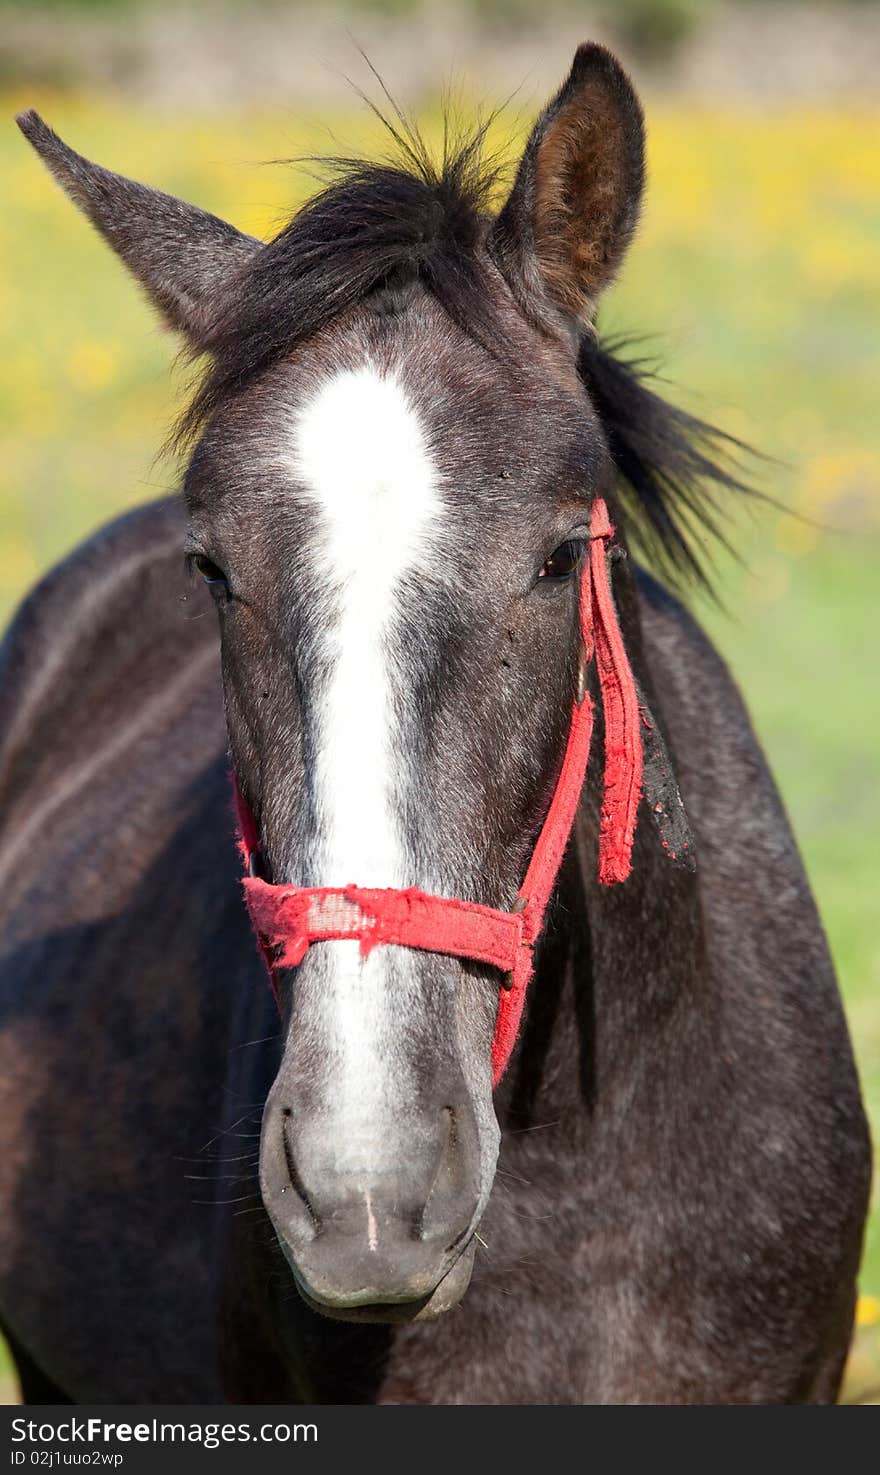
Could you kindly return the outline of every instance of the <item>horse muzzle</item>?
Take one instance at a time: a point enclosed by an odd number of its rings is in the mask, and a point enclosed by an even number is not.
[[[273,1091],[264,1117],[261,1169],[262,1197],[301,1295],[314,1310],[339,1319],[366,1321],[425,1320],[455,1306],[469,1285],[481,1205],[480,1148],[476,1123],[466,1100],[453,1101],[447,1091],[444,1106],[406,1115],[360,1131],[351,1123],[341,1145],[338,1125],[321,1114],[296,1113]]]

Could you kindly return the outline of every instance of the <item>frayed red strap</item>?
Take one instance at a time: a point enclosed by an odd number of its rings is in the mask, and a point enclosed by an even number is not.
[[[276,968],[298,966],[313,941],[356,939],[365,955],[378,944],[393,944],[463,957],[495,966],[504,974],[492,1047],[493,1083],[497,1084],[506,1067],[518,1034],[532,965],[532,957],[575,818],[588,764],[594,712],[589,695],[583,692],[574,705],[566,749],[556,787],[514,908],[507,912],[464,900],[432,896],[418,889],[314,888],[270,884],[255,875],[258,838],[254,819],[233,778],[239,822],[239,842],[245,867],[245,899],[277,996]],[[589,552],[581,575],[580,614],[584,664],[595,654],[605,720],[605,774],[599,842],[599,880],[606,885],[628,877],[642,775],[642,755],[637,694],[614,607],[608,575],[608,545],[613,534],[604,500],[597,499],[592,510]]]
[[[621,635],[607,572],[608,557],[603,543],[614,534],[604,501],[596,501],[591,525],[592,609],[595,650],[605,721],[605,755],[604,788],[599,840],[599,879],[604,885],[624,881],[629,875],[638,804],[641,793],[643,760],[638,699],[634,680]]]
[[[319,940],[357,939],[364,957],[378,944],[394,944],[465,957],[513,971],[523,938],[522,917],[473,903],[430,895],[416,888],[401,889],[335,888],[302,888],[295,886],[275,886],[249,876],[243,880],[250,914],[259,934],[273,950],[276,966],[294,967],[301,962],[310,943]]]

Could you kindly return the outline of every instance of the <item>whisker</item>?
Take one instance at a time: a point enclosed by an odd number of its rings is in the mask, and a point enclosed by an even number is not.
[[[230,1199],[222,1200],[220,1199],[203,1201],[197,1200],[190,1200],[190,1203],[197,1206],[224,1207],[229,1207],[239,1203],[243,1203],[254,1198],[256,1195],[252,1193]]]
[[[281,1032],[278,1031],[268,1036],[246,1042],[230,1047],[228,1053],[231,1054],[259,1044],[271,1042],[281,1038]]]
[[[508,1130],[506,1135],[511,1136],[515,1136],[547,1129],[559,1125],[561,1119],[557,1118],[558,1119],[545,1123],[522,1128]]]
[[[256,1108],[250,1108],[243,1113],[239,1118],[228,1127],[223,1129],[215,1134],[200,1150],[204,1152],[225,1136],[231,1134],[234,1128],[244,1123]],[[259,1135],[257,1133],[243,1134],[248,1136]]]
[[[186,1181],[223,1182],[224,1181],[241,1181],[251,1176],[242,1172],[237,1173],[221,1174],[206,1174],[202,1175],[190,1174],[184,1174],[182,1178]]]
[[[211,1163],[221,1164],[242,1161],[257,1162],[259,1155],[258,1149],[252,1149],[247,1152],[238,1154],[225,1154],[214,1157],[209,1157],[202,1154],[191,1157],[187,1157],[176,1155],[170,1159],[173,1163],[191,1163],[201,1166]]]

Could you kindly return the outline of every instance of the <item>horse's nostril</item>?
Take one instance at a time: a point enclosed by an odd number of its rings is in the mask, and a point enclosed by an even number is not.
[[[445,1253],[450,1253],[459,1247],[462,1243],[472,1232],[472,1225],[470,1220],[445,1248]]]
[[[282,1128],[282,1138],[284,1155],[291,1186],[301,1201],[309,1216],[315,1235],[321,1234],[323,1226],[322,1219],[316,1210],[308,1194],[301,1177],[297,1169],[293,1152],[286,1129]],[[283,1114],[286,1118],[291,1116],[291,1108],[283,1108]]]
[[[462,1132],[455,1106],[447,1105],[441,1109],[442,1123],[439,1150],[432,1178],[424,1204],[417,1217],[416,1237],[422,1240],[442,1240],[453,1230],[447,1251],[459,1244],[470,1231],[470,1217],[462,1227],[458,1221],[462,1203],[475,1203],[478,1192],[477,1178],[478,1154],[469,1155],[466,1134]]]

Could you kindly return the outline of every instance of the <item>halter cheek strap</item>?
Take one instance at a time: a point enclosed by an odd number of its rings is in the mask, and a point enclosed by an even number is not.
[[[460,899],[435,896],[416,889],[373,889],[356,886],[311,888],[270,884],[256,875],[259,841],[253,817],[233,778],[239,825],[239,843],[245,870],[244,897],[278,1000],[277,969],[298,966],[312,943],[337,939],[357,940],[365,957],[375,946],[391,944],[467,958],[497,967],[502,975],[492,1052],[493,1084],[501,1079],[516,1041],[533,964],[533,954],[575,818],[589,760],[593,723],[591,696],[579,690],[573,709],[565,753],[553,797],[514,906],[509,912]],[[642,754],[639,701],[613,603],[608,571],[612,527],[604,500],[596,499],[592,510],[589,549],[581,574],[580,603],[583,671],[595,653],[605,724],[604,794],[599,835],[599,880],[605,885],[624,881],[630,873],[632,844],[642,783]]]

